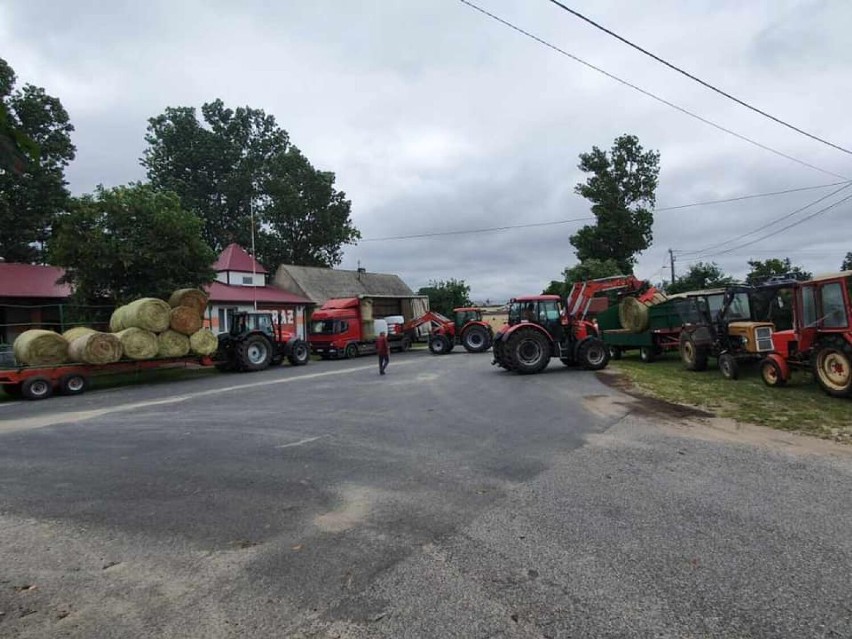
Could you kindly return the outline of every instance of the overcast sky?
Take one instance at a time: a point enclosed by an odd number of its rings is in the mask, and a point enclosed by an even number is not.
[[[168,106],[193,105],[221,97],[228,106],[251,105],[273,114],[315,166],[337,174],[337,185],[351,199],[353,219],[365,239],[346,250],[342,267],[397,273],[415,290],[432,279],[464,278],[477,301],[538,292],[576,259],[568,238],[583,222],[482,233],[383,241],[378,238],[567,220],[589,215],[589,204],[572,191],[579,179],[578,155],[596,145],[608,149],[616,135],[631,133],[662,154],[658,208],[829,183],[852,174],[852,157],[795,133],[714,94],[573,17],[546,0],[477,0],[479,5],[563,49],[703,117],[825,171],[808,168],[705,125],[577,63],[454,0],[313,0],[309,2],[85,1],[10,0],[0,5],[0,52],[23,81],[42,86],[62,100],[76,128],[77,158],[66,174],[75,194],[145,178],[140,164],[147,120]],[[848,39],[852,10],[851,2],[767,0],[643,1],[564,0],[566,4],[676,64],[784,120],[847,148],[852,147],[852,51]],[[693,252],[721,244],[706,256],[737,276],[745,274],[747,259],[788,256],[815,272],[835,271],[852,244],[852,200],[772,238],[743,248],[738,246],[837,201],[843,194],[737,242],[723,244],[832,192],[824,189],[736,203],[657,212],[653,246],[640,257],[636,274],[658,281],[668,275],[668,248]],[[684,254],[677,261],[681,271],[701,253]]]

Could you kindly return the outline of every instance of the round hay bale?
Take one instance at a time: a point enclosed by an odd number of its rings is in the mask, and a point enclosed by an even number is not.
[[[120,306],[114,310],[111,316],[109,324],[110,332],[117,333],[127,327],[123,326],[123,315],[125,306]]]
[[[172,330],[168,330],[157,335],[158,345],[158,350],[157,357],[164,358],[185,357],[189,352],[190,348],[190,341],[187,336]]]
[[[68,360],[68,342],[58,333],[51,331],[39,329],[32,329],[26,331],[18,336],[13,344],[13,352],[18,363],[31,366],[40,366],[62,364]]]
[[[76,327],[69,329],[62,333],[63,338],[70,343],[79,337],[89,334],[97,332],[93,329],[88,327]]]
[[[638,333],[647,329],[649,321],[649,314],[647,306],[633,297],[627,297],[620,302],[619,311],[619,317],[622,323],[622,327],[633,333]]]
[[[195,308],[188,306],[178,306],[171,309],[170,318],[170,328],[174,331],[189,336],[195,333],[201,329],[203,324],[202,316],[197,313]]]
[[[93,364],[106,364],[119,361],[124,353],[120,338],[113,334],[93,331],[79,336],[69,343],[69,357],[72,361]]]
[[[193,353],[203,356],[209,356],[214,354],[218,349],[218,338],[208,329],[202,329],[190,336],[190,348]]]
[[[117,310],[113,317],[118,316],[117,321],[120,325],[120,330],[133,327],[157,333],[167,330],[169,327],[171,307],[165,301],[155,298],[141,298]]]
[[[207,307],[208,301],[208,295],[200,289],[188,288],[186,289],[180,289],[173,292],[169,299],[169,305],[173,308],[183,306],[187,306],[194,309],[199,316],[202,318]]]
[[[152,359],[157,356],[159,346],[157,336],[153,333],[139,328],[131,327],[116,333],[122,345],[124,356],[130,359],[139,360]]]

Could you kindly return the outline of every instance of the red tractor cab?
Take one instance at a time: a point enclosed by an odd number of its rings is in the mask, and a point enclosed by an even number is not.
[[[493,340],[493,330],[489,324],[482,319],[482,309],[473,307],[461,307],[453,309],[454,319],[450,320],[446,318],[441,321],[433,322],[434,326],[430,334],[429,343],[429,349],[434,354],[445,354],[450,352],[456,344],[461,344],[468,352],[477,353],[486,351],[491,347]]]
[[[852,397],[852,308],[852,270],[818,277],[798,284],[793,289],[792,302],[793,328],[775,331],[772,337],[775,352],[767,356],[761,363],[761,376],[768,386],[783,386],[789,379],[792,371],[796,369],[810,370],[823,390],[832,397]]]

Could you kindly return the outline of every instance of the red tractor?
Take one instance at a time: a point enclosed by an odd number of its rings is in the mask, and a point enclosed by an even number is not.
[[[596,322],[587,318],[594,297],[606,292],[625,292],[635,295],[641,300],[652,297],[657,291],[632,275],[611,277],[574,284],[563,309],[560,296],[544,295],[521,297],[510,300],[508,325],[498,332],[493,342],[494,364],[508,370],[523,374],[538,373],[546,368],[551,358],[558,357],[565,366],[579,365],[588,370],[600,370],[607,366],[611,354],[602,340]]]
[[[219,335],[219,347],[214,359],[217,369],[224,371],[256,371],[280,364],[286,359],[293,365],[305,365],[308,361],[311,353],[308,343],[283,328],[280,313],[276,319],[272,313],[258,313],[236,312],[230,316],[230,331]]]
[[[824,391],[833,397],[852,397],[852,308],[852,270],[800,282],[793,289],[792,301],[793,315],[793,329],[776,331],[772,335],[774,351],[761,362],[761,376],[768,386],[783,386],[789,379],[793,369],[810,370]]]
[[[461,307],[453,309],[455,319],[450,319],[435,311],[430,311],[417,318],[399,326],[399,332],[408,333],[425,324],[431,323],[432,327],[429,338],[429,349],[434,354],[446,354],[452,351],[456,344],[461,344],[468,352],[477,353],[486,351],[491,347],[493,340],[493,331],[490,325],[482,320],[482,309],[471,307]]]

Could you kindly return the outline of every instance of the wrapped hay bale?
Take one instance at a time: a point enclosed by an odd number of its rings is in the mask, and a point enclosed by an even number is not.
[[[88,327],[74,327],[63,332],[62,335],[66,340],[69,344],[79,337],[93,333],[98,332],[93,329]]]
[[[158,349],[157,356],[163,358],[185,357],[189,352],[190,348],[190,341],[187,336],[172,330],[167,330],[157,336],[158,344]]]
[[[648,307],[643,303],[632,297],[628,297],[623,299],[619,306],[619,317],[622,327],[633,333],[638,333],[644,331],[648,326]]]
[[[173,292],[169,299],[169,305],[173,308],[182,306],[186,306],[194,309],[199,316],[202,317],[207,307],[208,301],[208,296],[203,290],[189,288],[187,289],[180,289]]]
[[[114,310],[111,316],[109,324],[110,332],[117,333],[125,328],[123,324],[123,315],[125,306],[120,306]]]
[[[121,343],[124,356],[130,359],[140,360],[151,359],[157,356],[159,345],[157,337],[155,334],[139,328],[131,327],[118,332],[116,335],[119,339]]]
[[[119,361],[124,353],[120,338],[113,334],[92,331],[78,336],[69,343],[69,357],[72,361],[90,364],[106,364]]]
[[[185,306],[178,306],[171,309],[170,318],[170,328],[174,331],[189,336],[197,332],[202,328],[203,322],[202,316],[197,313],[195,307]]]
[[[190,336],[190,348],[193,353],[204,356],[209,356],[214,354],[218,349],[218,338],[208,329],[201,329]]]
[[[122,329],[134,327],[157,333],[167,330],[169,326],[171,308],[165,301],[155,298],[142,298],[132,302],[119,310],[119,319]]]
[[[59,334],[52,331],[37,329],[32,329],[26,331],[18,336],[13,344],[13,350],[15,358],[20,364],[32,366],[54,365],[66,362],[68,358],[68,342]]]

